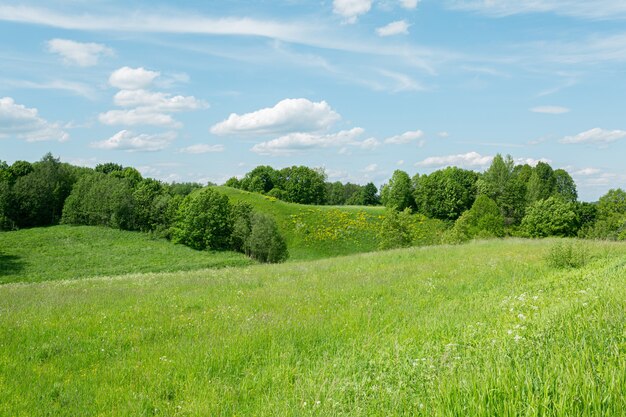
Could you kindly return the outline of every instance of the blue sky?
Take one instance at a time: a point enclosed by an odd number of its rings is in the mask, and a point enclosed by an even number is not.
[[[595,200],[611,188],[626,187],[626,2],[614,0],[581,1],[573,0],[355,0],[189,1],[185,2],[64,0],[55,2],[6,0],[0,6],[0,158],[10,163],[19,159],[34,161],[49,151],[67,162],[88,166],[110,161],[137,167],[144,175],[170,181],[222,182],[263,163],[279,168],[296,164],[325,168],[330,180],[384,183],[395,169],[424,174],[451,164],[482,172],[496,153],[510,154],[520,162],[548,161],[554,168],[565,168],[575,177],[582,200]]]

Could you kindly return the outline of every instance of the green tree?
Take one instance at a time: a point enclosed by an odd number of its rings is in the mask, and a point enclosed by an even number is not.
[[[122,165],[115,163],[111,162],[107,162],[109,163],[97,164],[94,171],[105,174],[109,174],[113,172],[122,172],[124,168]]]
[[[461,214],[472,206],[476,197],[476,183],[478,178],[478,174],[472,171],[454,167],[449,167],[429,174],[414,177],[415,189],[414,195],[417,205],[418,211],[428,217],[444,220],[456,220]]]
[[[616,214],[626,214],[626,192],[620,188],[610,190],[600,198],[597,205],[599,218],[607,218]]]
[[[288,257],[288,251],[286,242],[280,233],[274,219],[266,214],[260,213],[254,213],[252,216],[251,229],[249,237],[245,243],[246,252],[249,256],[261,262],[276,263],[285,261]]]
[[[74,186],[70,195],[67,199],[64,206],[62,220],[63,224],[83,225],[104,226],[126,230],[136,230],[135,205],[132,187],[127,179],[104,174],[95,171],[92,175],[86,175],[81,177]]]
[[[485,195],[491,199],[496,203],[505,219],[505,224],[514,224],[519,222],[523,216],[526,200],[526,192],[525,181],[521,176],[518,170],[516,171],[512,157],[508,154],[505,159],[498,153],[494,158],[490,167],[485,173],[481,175],[477,182],[477,191],[479,195]]]
[[[531,237],[561,236],[562,237],[575,236],[577,232],[579,224],[579,220],[573,203],[566,201],[559,197],[552,196],[546,199],[537,200],[527,208],[525,216],[522,221],[522,229]]]
[[[504,237],[504,218],[497,204],[490,198],[485,195],[479,195],[476,199],[470,210],[463,213],[456,221],[452,233],[456,238],[456,240],[463,241],[475,238]]]
[[[253,208],[248,202],[236,202],[232,208],[233,230],[231,234],[231,246],[233,250],[245,253],[247,244],[252,230]]]
[[[280,170],[279,188],[284,189],[286,201],[303,204],[312,204],[321,205],[325,203],[326,199],[326,176],[322,170],[313,169],[303,166],[293,166]]]
[[[236,177],[231,177],[226,181],[224,185],[228,187],[234,188],[238,189],[241,188],[241,184],[240,180]]]
[[[555,195],[559,196],[565,200],[569,202],[576,202],[578,197],[576,185],[574,181],[567,171],[562,169],[558,169],[554,171],[555,183]]]
[[[556,188],[556,178],[552,169],[549,164],[540,161],[533,170],[528,182],[527,191],[527,200],[529,204],[531,204],[537,201],[546,199],[555,194]]]
[[[252,171],[248,172],[240,182],[240,186],[243,190],[261,193],[266,193],[279,185],[279,172],[270,166],[257,166]]]
[[[415,210],[415,201],[413,195],[413,188],[411,180],[408,174],[401,170],[396,170],[387,184],[382,186],[381,195],[382,204],[386,207],[399,211],[403,211],[407,208],[411,210]]]
[[[328,205],[341,205],[345,204],[346,200],[344,193],[344,185],[339,181],[329,183],[331,182],[326,182],[326,196]]]
[[[232,210],[228,197],[208,187],[192,192],[182,202],[179,208],[173,232],[173,240],[198,250],[208,249],[213,250],[227,249],[230,245],[230,237],[232,233]]]
[[[60,220],[64,203],[71,190],[74,180],[67,164],[63,164],[49,153],[38,162],[32,165],[33,170],[27,174],[16,179],[11,193],[13,199],[11,211],[11,217],[18,227],[24,227],[43,226],[55,224]]]
[[[379,198],[377,194],[378,191],[376,186],[371,182],[369,182],[362,188],[360,193],[361,197],[361,205],[372,206],[379,205],[380,203]]]

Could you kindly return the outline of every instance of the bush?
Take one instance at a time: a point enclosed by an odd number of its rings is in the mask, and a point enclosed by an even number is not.
[[[504,237],[504,219],[499,208],[493,200],[484,195],[480,195],[475,201],[470,210],[466,211],[457,220],[453,228],[448,235],[449,243],[455,243],[465,241],[476,238],[483,238]]]
[[[527,208],[526,214],[522,221],[522,229],[529,237],[538,237],[557,236],[566,237],[575,236],[578,230],[579,220],[573,204],[565,201],[558,197],[551,197],[544,200],[537,200]]]
[[[441,243],[442,236],[446,227],[445,222],[435,219],[430,219],[420,214],[411,214],[411,210],[407,208],[401,212],[391,209],[386,210],[379,227],[378,235],[379,249],[389,249],[402,247],[432,245]]]
[[[192,193],[183,199],[179,207],[173,231],[173,241],[184,244],[194,249],[201,250],[208,249],[213,250],[226,249],[230,248],[230,238],[232,230],[231,204],[226,196],[210,188],[203,188]]]
[[[245,244],[245,251],[247,255],[261,262],[277,263],[285,261],[288,257],[288,252],[286,242],[279,232],[277,225],[273,218],[267,215],[260,213],[253,213],[252,218],[250,234]]]
[[[239,252],[245,252],[246,243],[249,239],[252,227],[253,210],[251,204],[244,202],[237,202],[232,209],[233,229],[230,240],[232,249]]]
[[[586,246],[580,243],[574,243],[570,241],[566,242],[558,242],[551,247],[546,259],[548,264],[552,267],[560,269],[571,268],[578,268],[583,266],[589,262],[589,255]]]

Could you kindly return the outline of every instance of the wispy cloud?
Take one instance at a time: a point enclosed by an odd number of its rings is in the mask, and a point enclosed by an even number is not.
[[[61,56],[66,63],[86,67],[97,65],[100,57],[103,56],[111,56],[114,54],[113,50],[105,45],[96,43],[83,43],[65,39],[52,39],[47,42],[48,50]]]
[[[622,130],[607,130],[599,128],[594,128],[573,136],[567,136],[560,140],[561,143],[568,144],[577,144],[586,143],[604,145],[626,138],[626,131]]]
[[[395,21],[383,26],[376,29],[377,36],[385,37],[403,34],[408,34],[408,29],[410,25],[404,20]]]
[[[215,153],[224,151],[224,146],[220,144],[211,145],[207,144],[197,144],[182,148],[177,152],[191,154],[196,154]]]
[[[570,109],[565,107],[557,106],[537,106],[539,107],[534,107],[529,110],[532,111],[530,112],[556,115],[563,114],[570,112]]]
[[[598,0],[590,1],[568,0],[542,0],[538,1],[534,0],[529,1],[509,0],[448,0],[447,5],[454,9],[472,11],[495,17],[503,17],[517,14],[536,13],[554,13],[559,15],[570,16],[585,19],[622,19],[626,18],[626,3],[620,0]]]

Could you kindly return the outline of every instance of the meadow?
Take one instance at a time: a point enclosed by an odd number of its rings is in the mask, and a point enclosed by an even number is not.
[[[227,416],[618,416],[626,409],[626,284],[626,244],[581,242],[590,258],[585,267],[557,269],[545,261],[557,240],[506,240],[481,241],[463,245],[414,248],[276,265],[261,265],[169,273],[147,273],[1,285],[0,297],[0,415]]]
[[[32,282],[62,279],[74,279],[105,275],[118,275],[132,272],[136,273],[195,270],[199,269],[249,265],[255,262],[241,254],[230,252],[204,252],[196,251],[182,245],[175,245],[163,239],[152,238],[148,234],[124,231],[102,227],[80,226],[53,226],[44,228],[23,229],[18,231],[4,232],[0,233],[0,284],[12,282]]]

